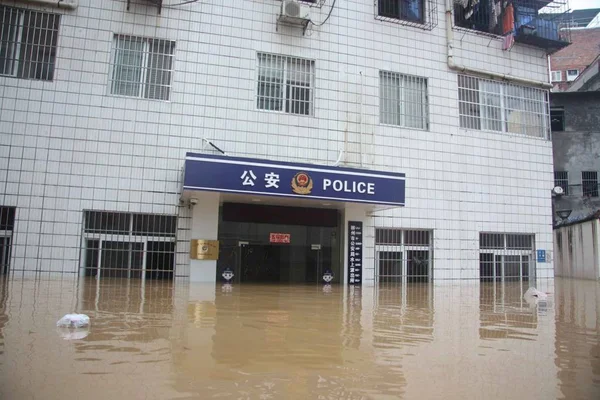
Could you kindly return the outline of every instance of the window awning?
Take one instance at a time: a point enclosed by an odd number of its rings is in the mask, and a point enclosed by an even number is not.
[[[207,191],[257,196],[269,196],[279,198],[302,199],[320,201],[331,201],[397,207],[405,205],[405,174],[400,173],[284,162],[234,157],[187,153],[183,174],[182,197],[187,198],[193,191]]]

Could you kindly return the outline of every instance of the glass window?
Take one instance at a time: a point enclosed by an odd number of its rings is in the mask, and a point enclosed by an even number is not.
[[[175,42],[158,39],[148,39],[122,35],[115,35],[114,44],[114,54],[111,89],[111,94],[133,97],[138,97],[150,99],[169,100],[171,88],[173,57]]]
[[[292,114],[313,115],[314,89],[314,61],[278,55],[259,53],[258,58],[257,108],[263,110],[278,111]]]
[[[12,76],[19,78],[49,81],[53,80],[54,75],[60,15],[36,11],[0,6],[0,15],[2,22],[0,37],[0,74]]]
[[[428,115],[427,82],[425,78],[411,76],[390,72],[380,71],[380,119],[381,123],[401,126],[422,129],[428,129]]]

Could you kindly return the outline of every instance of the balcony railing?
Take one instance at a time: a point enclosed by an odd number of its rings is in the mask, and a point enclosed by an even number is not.
[[[550,53],[570,45],[570,35],[568,13],[568,0],[454,0],[454,16],[455,26],[479,31],[488,34],[506,36],[513,35],[515,41],[545,49]]]

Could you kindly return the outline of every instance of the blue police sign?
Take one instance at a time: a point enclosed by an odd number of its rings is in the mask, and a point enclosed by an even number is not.
[[[305,164],[266,161],[253,159],[188,153],[185,162],[183,184],[183,190],[201,190],[233,193],[288,197],[401,206],[405,205],[405,175],[401,173],[383,172]]]
[[[546,261],[546,250],[537,250],[537,262],[540,263],[545,263]]]

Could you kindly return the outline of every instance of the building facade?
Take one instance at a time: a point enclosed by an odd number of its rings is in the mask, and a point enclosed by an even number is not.
[[[2,1],[0,73],[0,193],[3,273],[56,272],[91,276],[154,279],[182,278],[213,283],[229,273],[234,281],[321,282],[327,274],[332,282],[372,284],[378,281],[552,278],[552,257],[535,257],[552,247],[552,145],[549,134],[547,50],[566,45],[558,34],[535,38],[519,24],[540,12],[533,4],[520,9],[518,2],[494,2],[487,20],[489,31],[469,23],[470,1],[415,0],[400,2],[393,0],[307,1],[249,0],[229,2],[206,0],[171,6],[158,1]]]
[[[550,60],[551,79],[554,86],[552,92],[559,92],[566,91],[579,80],[581,75],[585,73],[588,68],[597,68],[596,64],[598,55],[600,55],[600,27],[587,28],[571,29],[570,34],[571,45],[560,50],[551,55]]]
[[[600,153],[600,99],[597,91],[574,92],[570,91],[562,93],[552,93],[551,99],[552,129],[552,138],[554,150],[555,185],[563,188],[564,195],[553,197],[555,223],[573,222],[584,219],[600,210],[600,203],[598,177],[600,170],[600,161],[598,157]],[[567,211],[568,215],[563,218],[559,216],[559,211]],[[591,77],[590,82],[595,81],[596,77]]]

